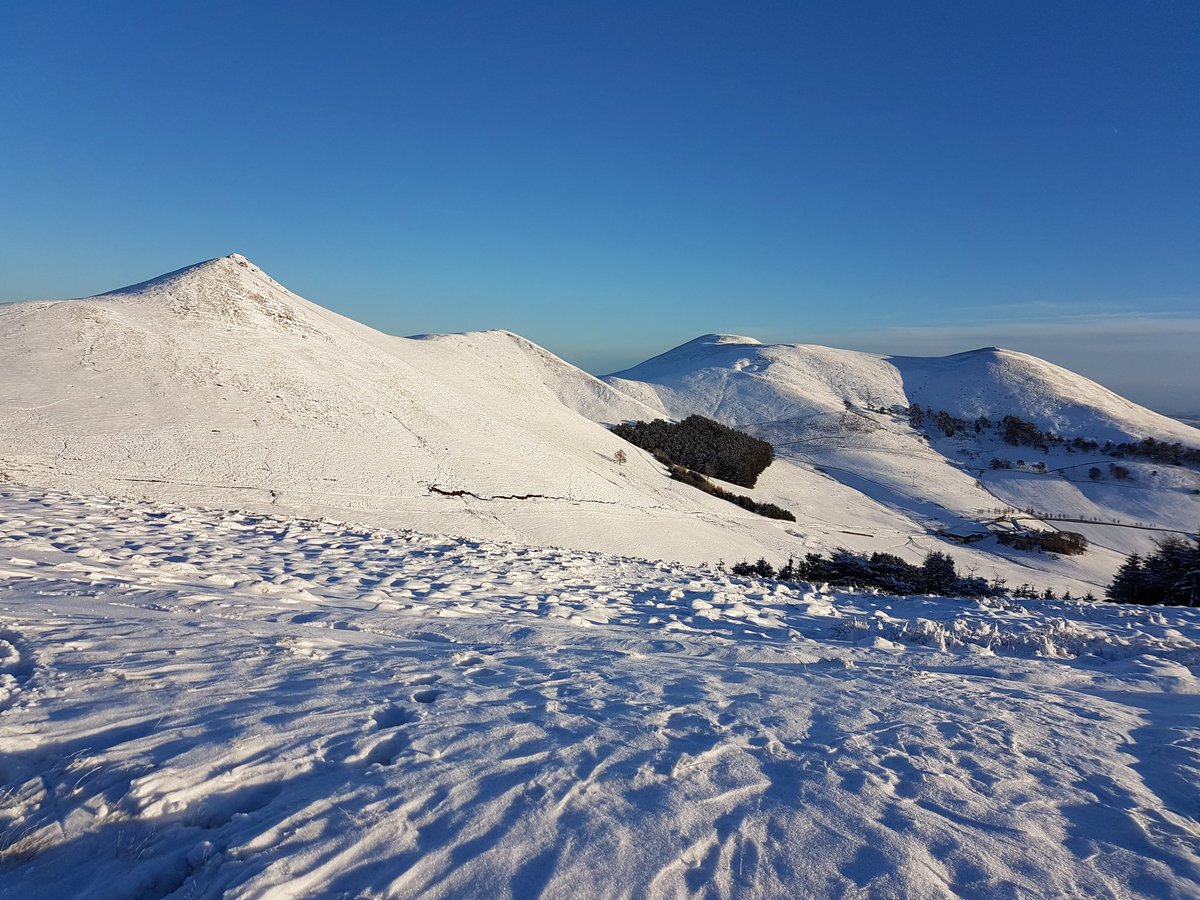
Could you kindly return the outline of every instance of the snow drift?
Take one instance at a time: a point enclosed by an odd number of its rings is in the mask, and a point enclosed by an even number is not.
[[[0,892],[5,898],[78,897],[547,897],[1195,897],[1200,889],[1198,830],[1200,610],[1089,604],[866,597],[800,584],[758,584],[717,572],[608,556],[249,514],[0,488]]]

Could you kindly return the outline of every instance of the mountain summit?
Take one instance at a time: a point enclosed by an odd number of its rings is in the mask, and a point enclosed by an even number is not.
[[[965,418],[1017,416],[1068,437],[1083,436],[1116,441],[1140,440],[1145,437],[1196,442],[1195,429],[1126,400],[1093,381],[1061,367],[1024,353],[989,346],[943,357],[890,356],[804,344],[763,344],[749,337],[705,334],[626,370],[605,377],[611,385],[646,402],[662,404],[673,417],[696,413],[716,417],[735,427],[767,424],[829,411],[843,412],[847,404],[860,407],[908,407],[915,402]]]
[[[97,301],[109,299],[128,304],[136,299],[163,307],[179,319],[179,325],[191,327],[207,321],[228,328],[240,328],[252,331],[262,327],[291,329],[316,333],[321,330],[320,321],[333,321],[334,314],[293,294],[241,254],[232,254],[192,265],[140,283],[114,290],[90,299]]]

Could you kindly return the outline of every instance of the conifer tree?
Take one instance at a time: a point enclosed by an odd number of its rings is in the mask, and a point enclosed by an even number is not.
[[[920,587],[925,593],[944,595],[952,593],[958,577],[954,561],[951,557],[938,551],[931,551],[926,557],[922,565],[919,580]]]
[[[1145,575],[1140,554],[1134,553],[1128,557],[1118,570],[1112,582],[1106,590],[1106,597],[1113,602],[1122,603],[1142,603],[1145,590]]]

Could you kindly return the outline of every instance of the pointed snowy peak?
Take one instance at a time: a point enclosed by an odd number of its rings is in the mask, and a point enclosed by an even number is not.
[[[131,305],[140,308],[149,307],[190,322],[207,322],[228,327],[285,327],[312,331],[316,318],[328,318],[331,314],[291,292],[242,255],[232,254],[197,263],[142,282],[89,298],[113,306]]]
[[[141,282],[112,290],[95,296],[104,297],[152,293],[163,289],[226,280],[233,277],[249,280],[264,279],[278,287],[283,288],[244,256],[235,253],[227,256],[214,258],[190,265]]]

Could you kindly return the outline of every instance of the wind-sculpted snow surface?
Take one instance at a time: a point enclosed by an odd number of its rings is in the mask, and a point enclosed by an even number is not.
[[[1200,617],[1195,610],[850,595],[732,578],[720,572],[591,553],[358,528],[334,523],[5,488],[0,502],[0,897],[157,897],[401,897],[1196,896],[1200,889]]]

